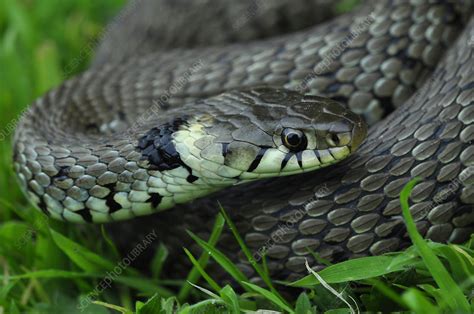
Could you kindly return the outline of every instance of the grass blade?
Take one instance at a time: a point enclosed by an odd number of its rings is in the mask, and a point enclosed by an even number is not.
[[[6,276],[0,275],[0,280],[8,279],[9,280],[39,279],[56,279],[60,278],[64,279],[91,278],[100,279],[104,278],[104,274],[100,272],[78,272],[56,269],[49,269],[47,270],[41,270],[28,272],[20,275],[12,275]],[[166,297],[173,295],[171,291],[165,288],[156,285],[154,281],[144,278],[125,276],[121,276],[114,278],[115,281],[142,292],[152,294],[156,292],[160,293],[161,296]]]
[[[100,228],[102,236],[104,239],[106,243],[111,250],[113,255],[117,260],[118,258],[119,260],[120,256],[119,252],[116,246],[112,240],[109,236],[105,228],[105,225],[101,225],[101,228]]]
[[[239,314],[241,310],[240,309],[238,298],[234,290],[228,285],[227,285],[222,289],[220,291],[220,295],[222,299],[226,303],[233,314]]]
[[[402,297],[404,301],[413,312],[421,314],[434,314],[439,313],[439,310],[430,302],[428,300],[419,290],[415,289],[409,289],[404,293]]]
[[[51,234],[52,238],[58,247],[79,267],[85,271],[92,272],[107,270],[112,269],[117,265],[114,263],[91,251],[66,237],[52,229],[50,229]]]
[[[220,210],[225,220],[238,243],[248,260],[251,264],[255,270],[265,283],[270,289],[272,293],[280,298],[281,302],[288,304],[282,296],[278,292],[274,287],[270,278],[266,272],[262,268],[254,259],[252,254],[246,245],[239,233],[235,225],[225,211],[219,202]]]
[[[133,314],[133,312],[125,308],[115,305],[104,302],[98,301],[93,301],[92,303],[103,306],[107,308],[112,309],[121,313],[126,314]]]
[[[296,314],[311,314],[311,304],[307,295],[304,291],[303,293],[300,294],[296,302],[296,306],[295,310]]]
[[[322,279],[318,273],[317,273],[312,269],[310,267],[307,260],[306,260],[305,264],[307,269],[309,273],[315,277],[323,286],[326,289],[339,299],[345,303],[348,307],[351,313],[354,314],[356,313],[351,304],[343,297],[342,292],[340,293],[333,288],[326,282]],[[348,297],[353,301],[357,308],[357,313],[359,313],[359,311],[358,306],[355,300],[350,296]]]
[[[201,273],[195,265],[188,274],[187,278],[185,283],[178,293],[178,300],[182,302],[186,299],[189,294],[191,287],[188,282],[196,284],[199,279]],[[220,214],[218,214],[215,221],[211,234],[207,243],[209,246],[213,247],[216,245],[221,234],[225,223],[223,216]],[[200,267],[203,271],[209,260],[209,255],[206,249],[201,255],[197,261]]]
[[[295,313],[294,310],[289,307],[286,303],[282,301],[279,295],[277,295],[270,291],[256,285],[246,282],[242,282],[242,284],[246,286],[252,290],[256,292],[283,310],[284,310],[289,313]]]
[[[471,310],[469,304],[462,292],[460,288],[455,282],[441,262],[434,252],[430,248],[426,242],[419,233],[410,212],[409,207],[408,199],[414,186],[420,181],[416,178],[407,183],[400,195],[400,200],[402,208],[402,211],[408,233],[413,243],[418,250],[426,266],[441,290],[445,301],[445,305],[451,309],[468,313]]]
[[[400,271],[411,265],[413,261],[411,255],[405,258],[403,263],[399,260],[395,266],[393,262],[396,256],[369,256],[350,260],[335,264],[324,269],[318,273],[327,283],[339,283],[367,279],[388,274],[394,272]],[[310,287],[320,283],[312,274],[289,284],[290,286],[299,287]]]
[[[199,272],[203,278],[207,281],[211,288],[215,290],[217,292],[221,290],[221,288],[205,271],[191,253],[190,251],[185,248],[183,248],[186,254],[193,264],[194,266]]]
[[[160,311],[162,310],[161,305],[161,297],[157,294],[154,295],[154,296],[148,299],[146,303],[139,303],[137,302],[136,310],[136,314],[148,314],[161,313]]]
[[[239,283],[246,281],[250,280],[238,269],[236,265],[233,264],[231,260],[224,255],[224,254],[201,239],[196,235],[189,231],[188,233],[198,244],[204,251],[209,253],[220,266]]]
[[[160,243],[159,247],[152,260],[150,267],[151,268],[152,276],[154,279],[158,279],[160,277],[162,269],[167,258],[169,253],[167,248],[166,247],[163,243]]]

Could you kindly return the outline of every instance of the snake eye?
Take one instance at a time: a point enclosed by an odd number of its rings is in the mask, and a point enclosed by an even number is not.
[[[283,144],[289,149],[293,151],[300,151],[306,149],[307,145],[307,139],[305,135],[302,131],[294,129],[288,128],[287,128],[283,130],[281,137]]]

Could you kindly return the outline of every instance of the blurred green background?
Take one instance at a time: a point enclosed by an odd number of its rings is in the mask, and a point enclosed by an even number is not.
[[[11,213],[2,203],[7,202],[14,206],[25,205],[25,200],[20,194],[14,177],[11,170],[11,139],[15,125],[24,109],[35,99],[51,88],[58,85],[65,79],[83,70],[88,64],[93,54],[92,49],[104,30],[104,25],[118,11],[125,1],[121,0],[76,0],[72,1],[50,0],[0,0],[0,117],[0,190],[2,205],[0,216],[2,220],[8,219]]]

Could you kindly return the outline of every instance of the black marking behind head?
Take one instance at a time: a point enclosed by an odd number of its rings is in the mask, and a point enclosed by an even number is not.
[[[171,122],[149,130],[145,135],[138,140],[137,150],[142,153],[142,158],[143,158],[149,161],[151,170],[157,170],[161,171],[166,170],[170,170],[182,166],[187,168],[191,174],[191,169],[183,163],[172,141],[171,135],[178,130],[180,126],[188,122],[183,118],[177,118]]]

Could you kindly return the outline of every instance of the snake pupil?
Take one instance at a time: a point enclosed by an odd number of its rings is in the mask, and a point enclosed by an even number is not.
[[[287,138],[288,143],[292,146],[296,146],[300,144],[301,139],[299,135],[295,133],[292,133],[288,135]]]
[[[293,151],[300,151],[305,149],[307,145],[307,140],[305,135],[302,131],[294,129],[288,128],[283,130],[282,135],[282,141],[284,145],[288,148]]]

